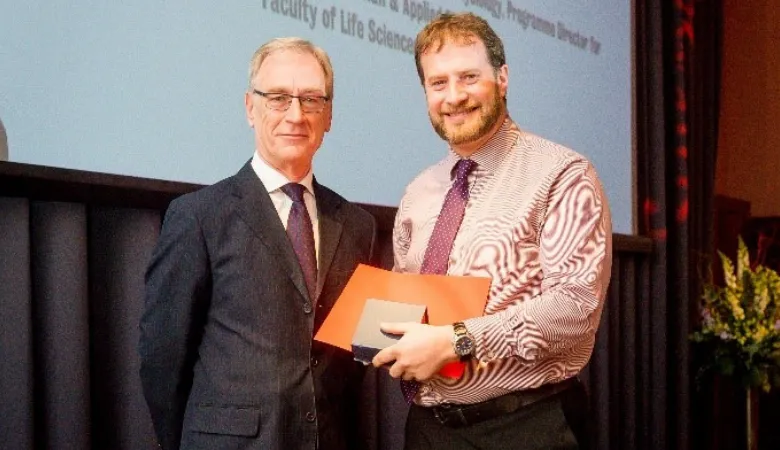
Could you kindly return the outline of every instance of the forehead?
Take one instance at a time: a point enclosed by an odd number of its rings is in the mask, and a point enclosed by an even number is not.
[[[426,77],[437,74],[470,70],[477,69],[485,69],[491,67],[485,46],[480,40],[475,39],[471,42],[457,42],[449,41],[444,43],[438,48],[432,48],[423,53],[420,59],[420,62]]]
[[[312,90],[319,90],[324,91],[326,87],[326,77],[323,69],[316,57],[310,53],[306,52],[286,50],[273,53],[264,59],[255,77],[261,89]]]

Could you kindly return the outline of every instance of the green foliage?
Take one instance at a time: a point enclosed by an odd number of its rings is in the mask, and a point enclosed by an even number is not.
[[[751,267],[748,249],[740,237],[736,265],[727,257],[719,252],[723,270],[725,287],[716,286],[711,279],[704,283],[700,305],[701,317],[701,327],[690,338],[704,348],[709,360],[701,369],[700,375],[712,371],[734,378],[745,387],[761,387],[765,392],[780,385],[780,277],[777,272],[761,265]]]

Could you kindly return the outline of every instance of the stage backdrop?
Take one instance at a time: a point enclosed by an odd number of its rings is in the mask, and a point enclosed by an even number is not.
[[[603,179],[612,206],[615,232],[633,233],[632,148],[632,62],[631,1],[455,0],[240,0],[228,2],[193,0],[110,2],[79,0],[0,0],[0,115],[9,133],[10,161],[208,184],[234,173],[251,155],[254,146],[244,115],[243,102],[249,58],[258,46],[272,37],[295,35],[310,39],[330,52],[335,69],[334,125],[315,161],[318,179],[356,202],[396,206],[407,183],[422,169],[445,155],[446,146],[431,130],[413,60],[413,37],[432,16],[441,11],[471,11],[486,18],[504,40],[510,71],[509,107],[512,117],[527,130],[565,144],[591,158]]]

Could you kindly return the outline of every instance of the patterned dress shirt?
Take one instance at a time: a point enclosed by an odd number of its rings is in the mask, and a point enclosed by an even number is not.
[[[425,406],[448,403],[476,403],[508,393],[559,381],[575,376],[587,363],[592,352],[611,272],[611,220],[606,198],[594,168],[584,157],[562,146],[521,130],[508,119],[485,146],[470,157],[479,164],[469,177],[469,201],[450,256],[447,275],[488,277],[492,280],[484,315],[466,320],[465,325],[476,341],[475,356],[467,366],[464,376],[456,380],[436,376],[422,385],[415,402]],[[398,210],[393,233],[395,271],[418,273],[433,229],[446,194],[452,184],[451,171],[460,157],[451,151],[444,159],[422,172],[407,188]]]

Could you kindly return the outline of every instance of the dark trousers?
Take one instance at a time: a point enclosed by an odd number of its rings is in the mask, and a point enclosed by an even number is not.
[[[480,422],[458,427],[445,426],[437,419],[429,408],[413,405],[407,418],[405,438],[405,450],[486,450],[587,449],[589,445],[587,403],[587,395],[581,382],[564,391],[512,412]]]

